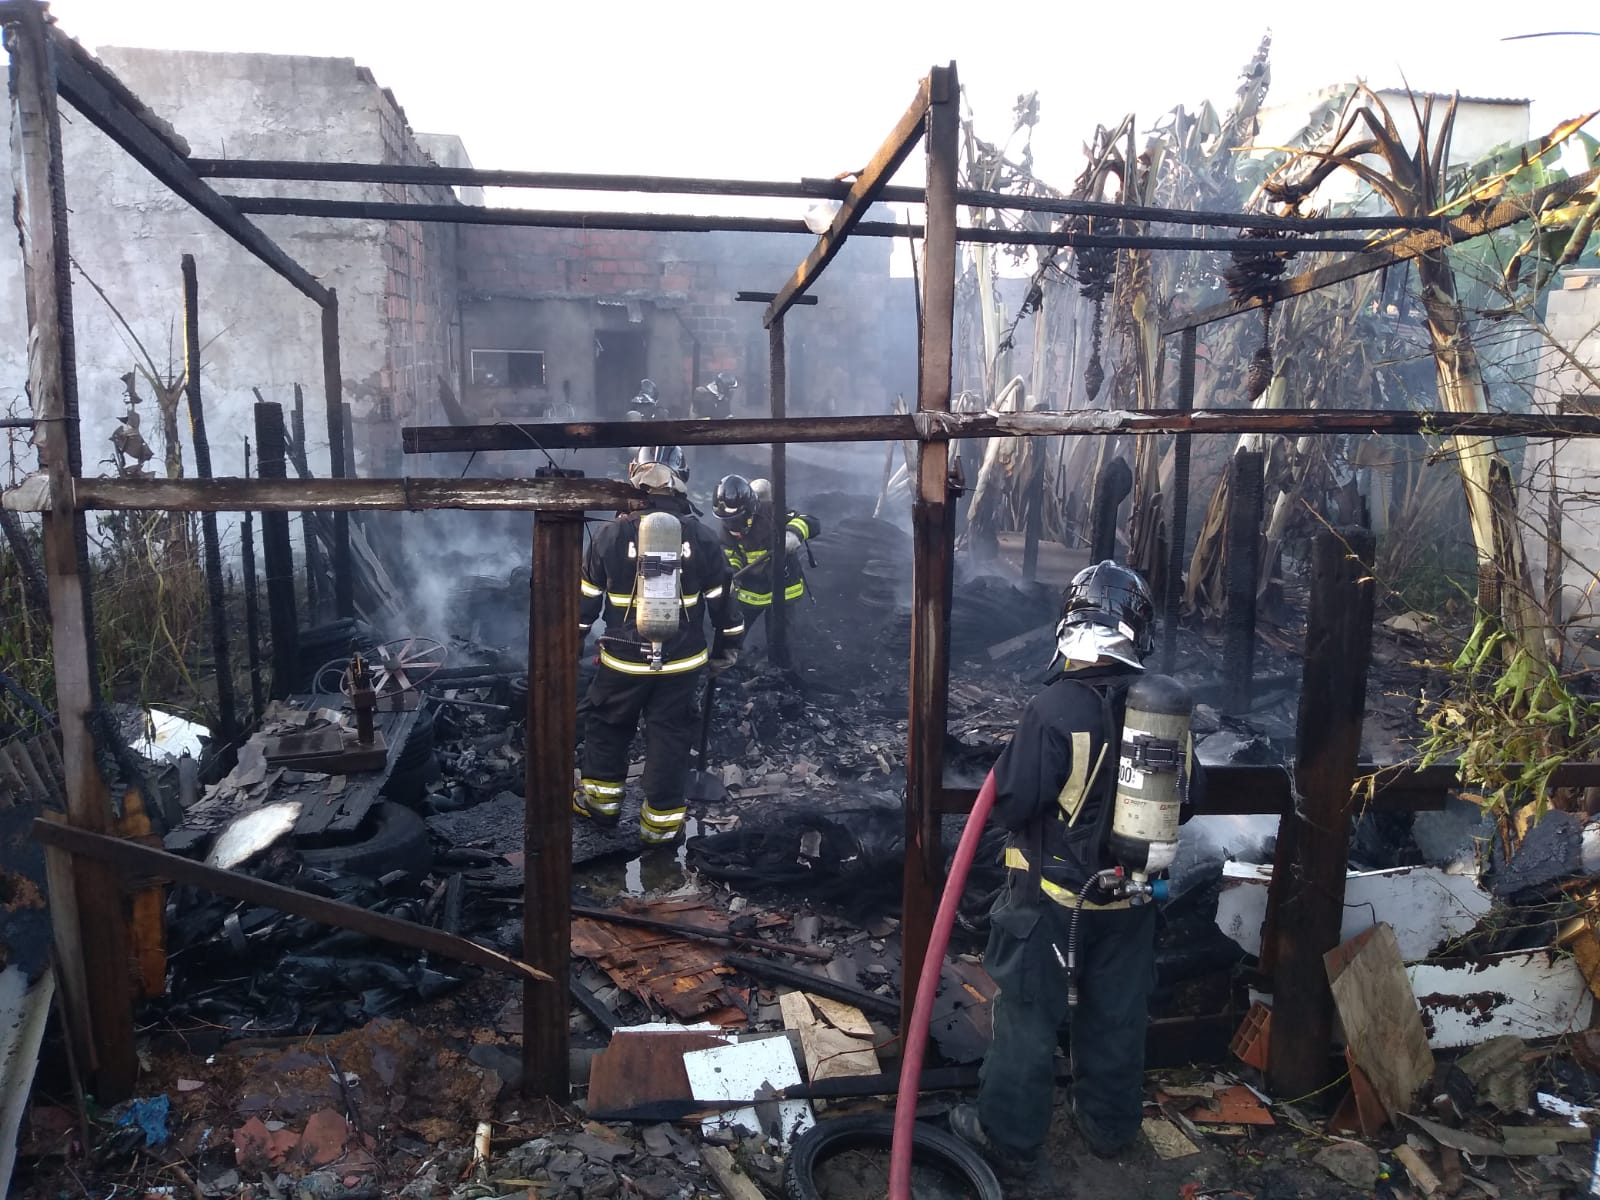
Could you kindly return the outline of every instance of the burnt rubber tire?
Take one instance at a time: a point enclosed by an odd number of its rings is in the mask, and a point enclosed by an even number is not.
[[[821,1121],[795,1141],[785,1166],[784,1181],[786,1195],[792,1200],[825,1200],[814,1182],[817,1169],[837,1153],[863,1147],[879,1148],[887,1155],[892,1142],[893,1114],[864,1114]],[[919,1121],[915,1126],[914,1157],[923,1161],[937,1161],[940,1165],[965,1179],[975,1200],[1004,1200],[1005,1194],[996,1175],[975,1149],[951,1133]]]
[[[398,869],[421,875],[432,865],[432,853],[426,826],[418,814],[398,803],[379,802],[372,807],[360,830],[348,840],[326,845],[296,845],[296,852],[303,863],[310,866],[377,878]]]

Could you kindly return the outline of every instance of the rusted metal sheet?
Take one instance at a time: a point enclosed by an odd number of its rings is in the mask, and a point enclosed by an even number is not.
[[[637,1121],[675,1120],[705,1108],[705,1103],[693,1100],[682,1054],[726,1044],[727,1037],[712,1032],[620,1029],[614,1032],[608,1047],[593,1059],[586,1100],[588,1115],[594,1120]]]
[[[680,1020],[706,1019],[715,1022],[744,1023],[744,1009],[725,978],[734,973],[721,949],[664,933],[578,918],[571,923],[571,953],[594,961],[620,987],[668,1011]],[[694,901],[655,903],[639,914],[725,932],[726,917]]]

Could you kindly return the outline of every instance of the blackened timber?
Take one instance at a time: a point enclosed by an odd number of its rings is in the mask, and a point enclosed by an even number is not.
[[[837,254],[852,230],[857,225],[922,137],[933,92],[946,83],[931,73],[920,82],[913,101],[867,164],[856,176],[827,229],[821,233],[815,246],[770,303],[764,315],[764,324],[770,328],[784,315],[796,297],[805,293]]]
[[[256,567],[255,538],[252,513],[247,511],[242,515],[241,528],[242,568],[248,665],[254,718],[258,719],[264,710],[265,697],[260,648],[260,628],[259,595]]]
[[[827,962],[833,959],[834,953],[828,949],[782,942],[697,926],[639,916],[631,913],[581,906],[572,906],[571,915],[600,922],[650,930],[685,939],[725,943],[751,949],[782,953],[815,961]]]
[[[172,146],[118,97],[125,91],[115,77],[70,39],[54,30],[48,34],[56,57],[56,82],[61,96],[175,194],[312,300],[325,304],[329,292],[264,233],[195,174],[188,162]]]
[[[363,183],[399,183],[443,187],[464,186],[662,194],[845,200],[853,185],[845,180],[813,179],[774,181],[636,175],[545,172],[392,164],[191,158],[190,165],[197,175],[210,178]],[[1368,230],[1439,229],[1446,218],[1385,216],[1287,218],[1258,214],[1195,211],[963,188],[957,190],[957,203],[968,207],[1092,216],[1154,223],[1278,230],[1301,233]],[[926,195],[921,187],[890,184],[877,197],[888,203],[924,204]]]
[[[192,480],[94,478],[77,480],[72,489],[81,508],[98,510],[243,511],[283,514],[300,511],[379,510],[410,511],[444,508],[492,510],[622,510],[641,498],[640,492],[619,481],[548,478],[360,478],[301,481],[268,475],[269,446],[260,442],[261,479],[227,478]],[[279,412],[275,427],[281,431],[281,408],[275,403],[266,406]],[[280,449],[274,470],[285,468]]]
[[[114,826],[112,801],[90,722],[100,699],[85,519],[74,501],[73,481],[82,471],[71,286],[68,216],[58,95],[60,56],[54,52],[42,5],[20,9],[4,32],[8,51],[14,221],[20,241],[27,330],[27,382],[38,462],[50,481],[51,503],[42,520],[42,548],[50,603],[53,667],[64,769],[66,819],[79,830],[104,833]],[[52,915],[52,931],[63,984],[72,990],[64,997],[81,1060],[93,1073],[97,1098],[114,1102],[130,1095],[137,1078],[131,963],[133,955],[126,914],[110,871],[98,864],[74,862],[61,915]]]
[[[321,328],[327,427],[329,437],[330,477],[342,480],[348,473],[339,337],[340,325],[338,297],[335,291],[329,288],[321,314]],[[354,617],[354,600],[348,513],[336,510],[333,516],[333,544],[331,549],[334,593],[334,615],[338,618]]]
[[[1263,456],[1260,450],[1240,449],[1235,452],[1231,466],[1225,536],[1225,597],[1224,634],[1225,712],[1238,714],[1248,711],[1253,689],[1258,585],[1260,569],[1263,510]],[[1186,339],[1194,333],[1185,330]]]
[[[553,981],[537,968],[453,934],[333,899],[277,885],[240,872],[216,868],[132,840],[94,833],[40,818],[32,826],[32,836],[42,844],[69,852],[76,859],[90,859],[116,867],[124,877],[165,879],[379,939],[491,970],[529,983],[548,984]]]
[[[1328,435],[1369,434],[1448,436],[1471,434],[1506,437],[1600,437],[1600,416],[1574,413],[1474,413],[1367,410],[1154,409],[892,414],[833,417],[793,417],[777,423],[767,418],[732,418],[722,421],[666,420],[402,427],[402,442],[405,453],[440,453],[569,448],[616,448],[640,444],[717,445],[756,445],[779,441],[794,443],[929,441],[1007,436],[1112,436],[1162,433]]]
[[[773,233],[811,235],[803,219],[629,212],[581,212],[413,202],[337,200],[305,197],[259,197],[228,195],[222,199],[241,214],[345,220],[372,220],[513,227],[703,233],[712,232]],[[1233,239],[1177,235],[1084,233],[1069,229],[1045,230],[963,226],[956,230],[957,242],[1087,249],[1137,249],[1227,252]],[[925,238],[925,224],[861,220],[849,231],[853,236],[883,238]],[[1372,249],[1371,239],[1325,237],[1296,239],[1297,252],[1358,252]]]
[[[776,440],[771,446],[772,542],[769,548],[770,603],[768,635],[768,657],[772,665],[781,669],[789,667],[786,594],[787,560],[787,445]],[[785,321],[781,314],[769,325],[769,385],[772,419],[779,423],[786,418],[787,367],[786,360]]]
[[[852,1005],[867,1013],[891,1019],[899,1015],[899,1006],[890,998],[840,982],[822,973],[771,960],[730,954],[723,958],[727,965],[765,982],[782,984]]]
[[[1180,616],[1180,599],[1183,589],[1183,566],[1186,541],[1191,448],[1189,435],[1178,435],[1173,450],[1174,467],[1168,500],[1168,557],[1163,585],[1163,618],[1162,671],[1171,673],[1175,664],[1177,629]],[[1193,410],[1197,349],[1197,336],[1194,330],[1187,330],[1182,337],[1178,394],[1178,412],[1187,413]]]
[[[294,689],[297,672],[298,621],[294,585],[294,567],[288,520],[289,503],[302,495],[304,484],[291,486],[286,478],[285,439],[281,405],[259,401],[254,408],[257,442],[258,480],[160,481],[116,481],[131,482],[198,483],[220,501],[215,507],[225,511],[262,511],[262,520],[269,633],[272,649],[272,677],[269,692],[273,699],[285,699]],[[257,501],[252,493],[265,492],[276,486],[286,504],[275,508]],[[138,497],[112,497],[109,507],[132,508]],[[164,502],[151,503],[151,508],[175,511],[176,496],[168,496]]]
[[[1507,196],[1483,211],[1449,219],[1442,230],[1421,230],[1382,246],[1280,281],[1268,297],[1225,302],[1174,317],[1162,324],[1163,336],[1191,328],[1196,328],[1266,304],[1273,304],[1400,263],[1427,253],[1514,225],[1576,196],[1600,180],[1600,167],[1584,173],[1525,193]]]
[[[213,510],[201,513],[202,541],[218,705],[218,730],[224,745],[232,745],[238,737],[239,729],[228,635],[228,625],[217,517]],[[201,347],[199,331],[197,270],[194,255],[185,253],[180,258],[184,317],[185,389],[197,475],[202,481],[213,477],[201,388]]]
[[[1297,722],[1294,779],[1295,805],[1280,821],[1279,854],[1289,869],[1275,872],[1271,898],[1275,936],[1272,943],[1274,1035],[1269,1045],[1268,1078],[1273,1094],[1297,1096],[1313,1092],[1327,1082],[1335,1010],[1322,956],[1339,943],[1365,699],[1375,601],[1372,569],[1374,538],[1369,530],[1356,528],[1319,533],[1314,544],[1303,678]]]
[[[314,527],[316,514],[303,512],[301,516],[302,539],[305,568],[306,612],[307,624],[313,626],[318,622],[321,609],[322,568],[320,543]],[[291,427],[294,443],[290,452],[298,476],[302,479],[311,478],[306,437],[305,405],[302,385],[298,382],[293,385],[294,404],[291,413]]]
[[[753,291],[740,291],[735,293],[735,301],[741,302],[769,304],[776,298],[776,293]],[[816,296],[808,294],[794,297],[790,304],[804,306],[815,306],[820,302]]]
[[[939,804],[942,792],[948,697],[948,634],[953,522],[949,494],[949,446],[945,441],[923,442],[918,446],[913,512],[912,610],[905,819],[906,849],[902,886],[901,1030],[908,1032],[943,875]],[[943,418],[950,414],[957,262],[955,237],[959,90],[955,66],[930,72],[926,178],[928,231],[923,250],[922,334],[919,348],[918,417]]]
[[[542,512],[534,520],[530,607],[525,803],[523,956],[554,979],[568,980],[570,968],[572,790],[575,762],[578,662],[580,647],[578,587],[584,530],[582,512]],[[568,1035],[569,1002],[565,991],[528,985],[523,995],[523,1086],[525,1091],[563,1103],[569,1098]]]

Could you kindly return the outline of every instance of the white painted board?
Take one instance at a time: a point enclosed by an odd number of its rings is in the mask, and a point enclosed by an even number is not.
[[[1471,876],[1452,874],[1434,867],[1410,867],[1347,874],[1341,944],[1381,922],[1393,927],[1403,962],[1424,960],[1445,942],[1469,932],[1491,907],[1491,898]],[[1218,928],[1250,955],[1259,957],[1272,869],[1269,865],[1225,862],[1217,918]]]
[[[1467,963],[1413,963],[1406,968],[1433,1049],[1476,1045],[1493,1037],[1510,1034],[1526,1039],[1555,1038],[1589,1027],[1594,999],[1574,959],[1548,949],[1497,955]]]
[[[686,1052],[682,1055],[693,1099],[719,1103],[755,1098],[764,1089],[783,1089],[803,1082],[792,1044],[786,1034],[702,1050]],[[809,1102],[800,1100],[779,1102],[780,1141],[786,1147],[793,1138],[816,1124]],[[714,1114],[703,1119],[704,1130],[738,1127],[752,1134],[764,1132],[753,1106]]]

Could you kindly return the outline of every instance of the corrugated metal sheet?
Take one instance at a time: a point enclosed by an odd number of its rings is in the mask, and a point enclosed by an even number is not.
[[[13,965],[0,972],[0,1195],[8,1195],[22,1119],[26,1111],[55,987],[54,972],[48,969],[31,983],[21,967]]]

